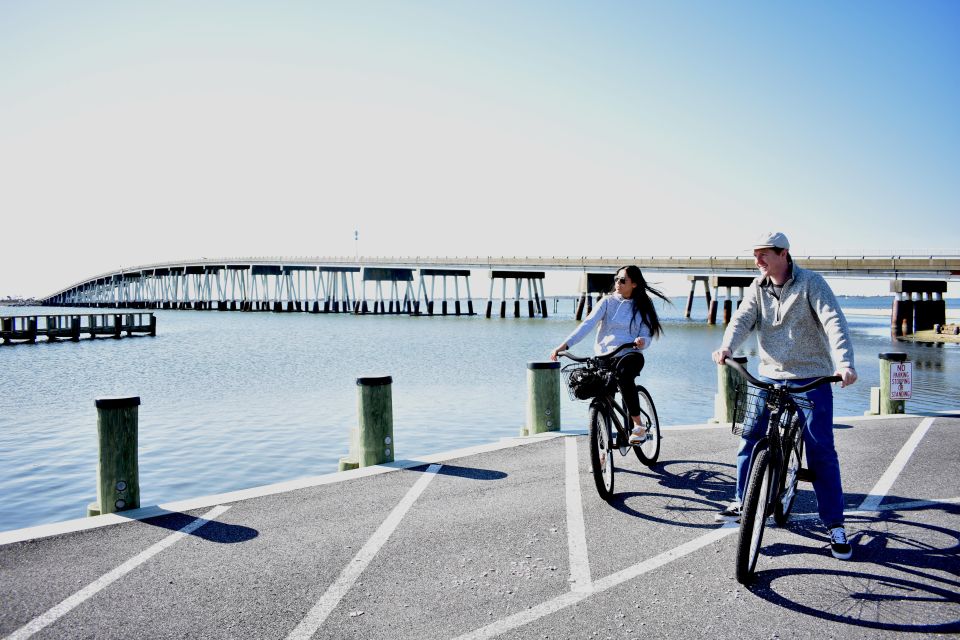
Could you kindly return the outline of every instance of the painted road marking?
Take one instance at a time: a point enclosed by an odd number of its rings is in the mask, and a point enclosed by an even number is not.
[[[20,640],[28,638],[52,623],[88,599],[151,558],[221,515],[231,507],[225,506],[218,506],[176,532],[166,537],[106,574],[8,636],[6,640]]]
[[[591,591],[574,591],[568,592],[534,607],[520,612],[469,633],[459,636],[454,640],[479,640],[491,638],[557,612],[590,597],[658,568],[707,546],[738,531],[739,527],[734,523],[727,523],[721,527],[670,550],[594,582]]]
[[[571,589],[578,592],[591,590],[592,586],[581,494],[577,453],[577,444],[578,438],[565,438],[565,473],[567,526]]]
[[[909,439],[903,446],[886,471],[859,507],[863,511],[875,511],[887,494],[924,436],[936,418],[929,417],[922,420]]]
[[[442,465],[432,463],[351,561],[344,569],[306,616],[287,637],[288,640],[305,639],[312,637],[366,568],[392,534],[408,511],[436,475]]]

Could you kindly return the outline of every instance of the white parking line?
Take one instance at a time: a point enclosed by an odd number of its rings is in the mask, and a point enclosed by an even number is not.
[[[887,494],[924,436],[936,418],[928,417],[921,422],[908,440],[903,446],[886,471],[858,508],[861,511],[875,511]]]
[[[28,638],[52,623],[106,587],[162,551],[216,518],[231,507],[225,506],[218,506],[176,532],[166,537],[106,574],[8,636],[6,640],[20,640]]]
[[[565,467],[566,507],[568,539],[571,590],[576,591],[590,591],[592,587],[581,495],[577,451],[577,444],[578,438],[566,438],[565,447]]]
[[[351,561],[344,569],[306,616],[287,637],[288,640],[305,639],[312,637],[376,555],[399,524],[407,512],[435,476],[442,465],[431,464]]]
[[[587,598],[651,571],[696,551],[738,531],[740,527],[734,523],[728,523],[677,547],[594,582],[591,591],[573,591],[564,593],[539,605],[515,614],[469,633],[459,636],[454,640],[485,640],[522,626],[575,604]]]

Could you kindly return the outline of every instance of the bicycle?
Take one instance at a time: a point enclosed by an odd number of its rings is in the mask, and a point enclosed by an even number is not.
[[[647,430],[646,440],[638,445],[628,445],[633,424],[623,398],[616,398],[619,391],[615,376],[613,357],[621,351],[636,346],[632,343],[627,343],[604,355],[589,357],[578,357],[567,351],[561,351],[557,355],[574,361],[561,369],[567,384],[568,391],[572,400],[590,401],[589,416],[589,433],[591,470],[599,495],[608,502],[613,496],[615,467],[613,453],[616,448],[623,457],[632,449],[639,460],[648,467],[654,465],[659,456],[661,435],[656,409],[649,391],[641,385],[637,386],[642,424]]]
[[[762,417],[764,410],[769,411],[765,434],[757,442],[753,451],[742,503],[739,535],[736,558],[736,579],[743,584],[750,582],[755,570],[767,517],[772,514],[778,527],[785,525],[792,509],[800,480],[812,481],[812,474],[802,466],[804,448],[802,430],[804,422],[802,412],[812,410],[814,404],[800,394],[827,383],[841,381],[840,375],[819,377],[807,384],[794,386],[787,382],[769,383],[755,378],[739,363],[732,359],[726,359],[725,364],[735,369],[748,383],[738,388],[732,429],[734,434],[743,436],[764,428]]]

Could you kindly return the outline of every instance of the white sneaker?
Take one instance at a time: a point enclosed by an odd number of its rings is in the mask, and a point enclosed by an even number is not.
[[[628,440],[630,445],[642,445],[648,438],[648,431],[646,427],[638,426],[632,430]]]
[[[715,515],[715,520],[719,522],[739,522],[741,518],[741,502],[734,500],[726,507]]]

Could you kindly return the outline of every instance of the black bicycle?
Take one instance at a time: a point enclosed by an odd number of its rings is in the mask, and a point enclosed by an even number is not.
[[[788,520],[797,493],[798,481],[812,481],[812,474],[802,466],[804,448],[802,430],[804,422],[803,412],[812,411],[813,403],[800,394],[827,383],[841,381],[837,375],[818,378],[805,385],[792,385],[788,382],[771,383],[758,380],[734,359],[726,359],[725,364],[735,369],[748,382],[738,388],[733,425],[733,434],[750,436],[760,433],[764,434],[757,442],[753,451],[741,508],[741,519],[736,559],[736,576],[739,583],[747,584],[754,574],[767,517],[772,514],[778,526],[783,526]]]
[[[572,400],[589,401],[589,435],[591,468],[598,492],[605,501],[612,497],[614,488],[614,450],[618,450],[624,456],[632,449],[643,464],[650,466],[657,461],[660,450],[661,432],[656,410],[651,394],[642,385],[637,385],[642,424],[647,430],[646,439],[639,445],[629,445],[629,438],[633,424],[616,382],[613,356],[626,349],[634,347],[634,343],[627,343],[604,355],[589,357],[578,357],[567,351],[561,351],[557,355],[574,361],[561,369]]]

